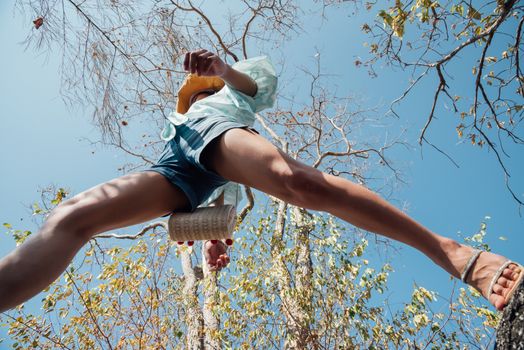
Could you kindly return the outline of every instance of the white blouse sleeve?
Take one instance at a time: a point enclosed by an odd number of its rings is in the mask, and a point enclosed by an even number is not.
[[[278,81],[274,68],[267,56],[259,56],[234,63],[231,68],[246,74],[252,78],[257,83],[257,91],[256,96],[252,97],[234,89],[230,85],[231,90],[238,92],[249,104],[255,113],[274,106]]]

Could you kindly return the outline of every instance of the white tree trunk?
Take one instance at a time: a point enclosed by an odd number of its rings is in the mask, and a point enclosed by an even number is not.
[[[306,213],[305,210],[292,206],[294,221],[296,228],[295,242],[297,251],[297,257],[294,276],[290,276],[294,281],[295,289],[291,290],[291,284],[287,283],[281,291],[282,295],[282,300],[285,300],[287,306],[284,311],[287,319],[287,329],[288,337],[285,343],[285,349],[304,349],[308,347],[308,343],[312,340],[311,336],[312,305],[311,307],[312,299],[311,280],[313,271],[312,267],[310,246],[309,245],[309,234],[314,227],[307,222],[305,217]]]
[[[283,237],[287,215],[288,204],[277,199],[278,206],[277,213],[277,218],[271,241],[272,268],[273,278],[277,281],[279,290],[280,297],[282,301],[282,311],[286,319],[286,332],[288,335],[284,345],[284,349],[299,349],[304,348],[304,344],[300,341],[300,316],[299,307],[295,299],[292,295],[293,291],[291,285],[292,277],[287,269],[285,261],[282,256],[283,246]]]
[[[204,326],[204,348],[207,350],[211,349],[213,350],[217,350],[221,349],[221,343],[216,334],[220,326],[220,319],[212,313],[213,305],[217,305],[218,285],[218,273],[210,271],[204,257],[204,243],[202,246],[202,264],[204,280],[203,287],[204,304],[202,310]]]
[[[197,284],[198,276],[193,267],[190,254],[187,248],[182,246],[181,253],[181,259],[185,282],[184,288],[183,290],[185,298],[185,321],[187,329],[186,340],[187,349],[192,350],[203,350],[204,348],[202,333],[203,321],[202,313],[199,305]]]

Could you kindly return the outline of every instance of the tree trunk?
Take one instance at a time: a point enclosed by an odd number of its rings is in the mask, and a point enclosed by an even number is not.
[[[278,204],[277,217],[273,234],[271,238],[270,245],[272,260],[272,268],[269,270],[272,272],[273,278],[277,281],[279,293],[282,303],[282,311],[286,319],[286,328],[285,333],[288,334],[289,339],[286,339],[284,346],[285,349],[292,349],[294,342],[293,329],[296,328],[293,316],[293,311],[295,308],[293,299],[291,296],[291,277],[284,260],[282,256],[282,252],[284,247],[283,238],[288,205],[284,201],[276,200]]]
[[[282,252],[284,248],[283,240],[288,204],[282,201],[278,200],[277,218],[271,241],[272,269],[274,277],[278,284],[280,297],[282,301],[282,311],[286,319],[286,331],[287,337],[284,344],[284,349],[303,349],[307,347],[309,335],[309,326],[311,318],[310,312],[311,308],[311,279],[312,269],[310,257],[309,238],[304,238],[304,234],[308,236],[308,230],[303,230],[306,226],[301,226],[305,221],[303,217],[304,214],[297,208],[295,210],[295,219],[299,228],[297,236],[297,247],[298,251],[297,262],[297,266],[295,270],[295,276],[291,275],[282,256]],[[296,287],[293,291],[292,281],[294,278]]]
[[[295,286],[294,309],[291,311],[294,322],[291,323],[289,348],[296,349],[305,348],[310,340],[312,315],[312,283],[311,281],[313,273],[309,235],[313,228],[306,218],[307,212],[303,209],[297,207],[293,207],[294,220],[297,227],[295,237],[295,241],[297,252],[297,256],[295,272]]]
[[[182,267],[185,279],[185,283],[183,291],[185,298],[185,321],[187,329],[186,339],[187,349],[192,350],[196,349],[200,350],[204,349],[203,339],[202,335],[203,321],[202,313],[199,304],[197,282],[197,273],[193,267],[190,254],[185,246],[180,248]]]
[[[505,307],[502,318],[497,329],[495,350],[504,350],[508,349],[515,350],[520,350],[524,349],[524,279],[517,289],[510,303]]]
[[[202,266],[204,278],[204,283],[202,288],[204,299],[204,303],[202,313],[203,313],[204,329],[204,348],[207,350],[217,350],[221,349],[221,343],[216,334],[219,329],[220,320],[213,312],[213,305],[217,305],[218,286],[217,282],[218,274],[209,270],[204,255],[204,243],[202,246]]]

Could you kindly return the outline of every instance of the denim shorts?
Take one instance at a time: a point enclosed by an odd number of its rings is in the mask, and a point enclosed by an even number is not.
[[[190,205],[189,211],[193,211],[212,194],[214,190],[228,182],[228,181],[213,171],[206,169],[200,160],[203,151],[208,144],[228,130],[235,128],[246,128],[257,131],[244,124],[217,117],[192,118],[183,124],[176,126],[176,134],[174,138],[168,141],[157,163],[145,171],[155,171],[164,176],[173,184],[182,190],[188,198]]]

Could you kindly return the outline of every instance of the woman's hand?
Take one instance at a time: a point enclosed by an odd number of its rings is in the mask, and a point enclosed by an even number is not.
[[[204,49],[193,51],[186,53],[183,65],[184,70],[191,73],[196,74],[200,76],[223,76],[227,71],[229,67],[226,63],[222,61],[220,57],[215,54]]]
[[[256,82],[247,75],[232,68],[227,64],[217,55],[204,49],[200,49],[186,53],[183,65],[185,71],[202,76],[219,76],[231,87],[241,92],[250,96],[255,96],[257,89]]]
[[[227,254],[227,245],[219,240],[215,243],[208,241],[204,242],[205,246],[204,249],[205,249],[204,253],[205,259],[210,271],[220,271],[224,267],[226,267],[230,260],[229,256]]]

